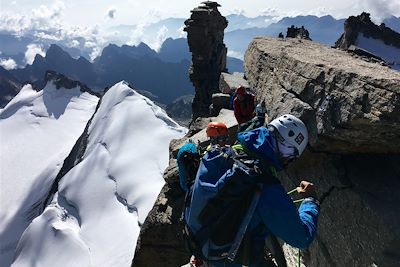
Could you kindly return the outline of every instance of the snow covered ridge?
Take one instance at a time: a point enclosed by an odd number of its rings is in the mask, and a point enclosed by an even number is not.
[[[34,90],[31,85],[26,85],[0,112],[0,131],[1,135],[0,142],[0,235],[0,266],[9,266],[14,256],[14,250],[21,235],[32,219],[36,217],[40,211],[40,205],[47,193],[63,163],[64,159],[68,154],[83,131],[88,121],[93,114],[98,101],[98,97],[80,91],[78,87],[67,90],[61,89],[57,90],[53,83],[48,83],[44,89],[38,92]]]
[[[359,33],[356,42],[355,42],[357,46],[370,52],[373,54],[378,56],[387,62],[393,69],[400,70],[400,48],[390,45],[385,44],[382,40],[378,39],[371,38],[365,37],[363,33]]]
[[[172,120],[156,105],[121,82],[109,89],[105,94],[87,129],[85,149],[82,157],[72,169],[63,176],[58,184],[58,191],[54,196],[50,205],[26,227],[22,227],[23,235],[12,242],[20,241],[15,251],[8,252],[8,262],[4,261],[2,252],[0,266],[10,266],[13,257],[13,266],[130,266],[141,226],[164,183],[162,175],[168,164],[169,156],[168,146],[171,139],[182,137],[187,131]],[[14,235],[12,228],[8,236],[11,240]],[[42,182],[33,182],[44,187]],[[82,125],[81,134],[86,125]],[[48,135],[58,135],[53,132]],[[79,136],[74,139],[75,143]]]

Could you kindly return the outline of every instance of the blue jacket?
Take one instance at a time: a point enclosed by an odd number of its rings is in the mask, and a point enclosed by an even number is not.
[[[254,255],[260,260],[263,255],[264,241],[268,234],[272,233],[290,245],[295,247],[304,248],[308,247],[315,237],[319,212],[319,207],[313,199],[307,199],[297,209],[291,198],[284,189],[281,184],[263,185],[263,187],[261,195],[255,211],[248,227],[247,232],[252,236],[253,244],[252,250]],[[282,167],[276,157],[272,145],[273,139],[266,127],[262,127],[251,131],[238,134],[238,141],[250,151],[264,158],[277,170],[282,170]],[[218,179],[214,178],[210,180],[208,177],[229,177],[230,169],[225,173],[222,166],[218,166],[214,164],[208,164],[209,156],[214,156],[206,154],[203,158],[196,179],[203,183],[206,181],[210,184],[210,190],[217,190],[225,180],[221,178],[218,183],[214,184]],[[210,262],[211,266],[242,266],[236,264],[226,265],[226,263],[216,262]],[[204,199],[192,199],[192,205],[197,205],[201,206],[200,202],[204,201]],[[257,266],[256,263],[249,266]]]

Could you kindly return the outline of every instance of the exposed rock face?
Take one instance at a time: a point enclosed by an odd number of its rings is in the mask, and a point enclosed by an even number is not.
[[[290,26],[292,27],[287,28],[287,32],[286,37],[289,38],[296,38],[310,40],[312,39],[309,36],[309,31],[302,26],[300,28],[296,27],[293,25]],[[282,38],[282,35],[278,36],[281,38]]]
[[[319,44],[305,40],[264,38],[255,38],[251,44],[245,56],[246,75],[250,84],[255,90],[259,101],[265,100],[271,119],[286,112],[291,112],[307,121],[310,133],[310,143],[313,149],[320,151],[347,153],[400,153],[400,82],[400,73],[375,63],[371,63],[349,56],[346,52],[329,48]]]
[[[303,251],[303,261],[308,266],[399,266],[400,262],[400,214],[400,209],[397,204],[400,199],[399,189],[400,157],[400,73],[376,63],[371,63],[351,57],[347,53],[304,40],[281,40],[270,38],[255,38],[251,44],[245,56],[246,76],[250,84],[256,90],[258,100],[266,100],[270,118],[286,113],[292,113],[302,118],[306,123],[311,135],[309,147],[301,158],[288,168],[289,178],[281,174],[280,178],[287,190],[293,188],[304,178],[317,184],[322,209],[316,239],[308,249]]]
[[[221,15],[217,8],[220,5],[216,2],[206,1],[203,5],[193,9],[191,17],[184,22],[186,26],[184,29],[188,35],[189,48],[192,53],[192,63],[189,72],[190,79],[195,87],[195,97],[192,105],[193,115],[193,119],[200,117],[206,117],[210,116],[209,112],[209,108],[211,101],[212,94],[218,92],[219,79],[220,73],[226,69],[226,57],[227,49],[223,43],[224,31],[228,23],[225,17]]]
[[[168,115],[176,121],[180,123],[181,125],[188,126],[191,120],[192,114],[192,106],[193,96],[191,95],[186,95],[188,96],[183,96],[178,98],[174,101],[166,106],[166,111]]]
[[[69,78],[61,74],[54,71],[47,71],[45,74],[45,79],[44,79],[46,83],[49,81],[53,81],[56,86],[57,89],[62,88],[68,89],[72,89],[78,87],[79,87],[81,92],[88,92],[99,97],[101,96],[101,94],[97,92],[92,91],[89,87],[79,81],[76,81]]]
[[[0,67],[0,108],[2,108],[7,105],[7,104],[14,96],[18,94],[22,87],[21,83],[8,71],[1,66]]]
[[[373,23],[370,18],[370,14],[363,12],[362,14],[356,17],[355,16],[351,16],[345,21],[344,26],[344,32],[335,44],[335,47],[347,50],[351,45],[355,45],[358,37],[361,32],[365,37],[370,38],[378,39],[382,40],[385,44],[400,48],[400,34],[385,26],[384,22],[379,26]]]

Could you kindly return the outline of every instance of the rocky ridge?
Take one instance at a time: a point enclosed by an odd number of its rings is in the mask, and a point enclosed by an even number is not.
[[[400,185],[399,172],[400,148],[399,144],[400,120],[400,73],[378,63],[369,62],[352,57],[348,53],[305,40],[297,39],[278,39],[262,37],[253,40],[246,53],[245,60],[246,79],[255,92],[258,102],[265,101],[270,119],[286,113],[291,113],[298,116],[306,123],[310,133],[309,145],[301,159],[292,164],[285,174],[280,174],[279,178],[287,191],[293,188],[303,179],[309,180],[317,185],[322,210],[316,239],[309,248],[301,251],[303,266],[398,266],[400,262],[400,231],[397,227],[400,223],[400,210],[397,204],[400,200],[398,189]],[[210,119],[199,117],[191,124],[191,130],[185,138],[170,143],[170,165],[164,173],[166,183],[142,228],[132,266],[180,266],[186,263],[190,257],[179,237],[179,221],[184,195],[179,186],[176,156],[179,147],[190,138],[195,142],[206,143],[205,128]],[[234,140],[237,125],[232,113],[223,109],[219,116],[211,119],[227,122]],[[296,250],[284,245],[288,264],[296,262]]]

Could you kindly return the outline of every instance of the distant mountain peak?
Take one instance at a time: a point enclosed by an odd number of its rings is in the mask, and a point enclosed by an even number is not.
[[[344,28],[344,32],[336,42],[334,47],[349,51],[368,60],[372,58],[379,60],[383,60],[394,69],[400,70],[400,34],[385,25],[385,23],[378,25],[371,21],[370,14],[363,11],[359,16],[351,16],[345,21]]]
[[[67,89],[71,89],[79,87],[81,92],[87,92],[93,95],[100,97],[100,94],[93,91],[87,86],[79,81],[76,81],[71,79],[67,77],[62,74],[55,71],[47,71],[45,74],[45,81],[46,83],[51,82],[53,82],[57,89],[63,88]]]
[[[158,57],[156,51],[152,50],[148,45],[142,42],[140,42],[137,46],[133,46],[125,45],[125,44],[120,47],[119,46],[114,44],[110,44],[104,48],[100,57],[100,58],[103,57],[113,55],[113,56],[118,55],[128,56],[132,58],[138,58],[146,56]]]
[[[355,45],[359,34],[363,34],[366,38],[370,38],[382,40],[386,45],[394,46],[395,47],[400,48],[400,34],[394,31],[383,23],[379,26],[371,21],[370,14],[366,12],[362,12],[359,16],[351,16],[345,21],[344,26],[344,32],[335,44],[336,47],[343,49],[348,49],[351,45]]]

